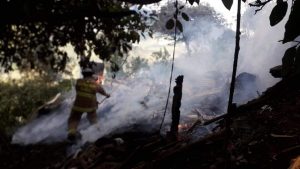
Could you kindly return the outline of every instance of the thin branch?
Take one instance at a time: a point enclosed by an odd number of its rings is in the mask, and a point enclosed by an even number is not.
[[[265,5],[271,1],[272,1],[274,0],[269,0],[262,2],[259,0],[258,0],[253,3],[249,3],[249,6],[252,7],[258,7],[260,8],[255,10],[255,15],[258,11],[262,10]]]
[[[168,105],[170,95],[172,79],[174,67],[174,62],[175,54],[177,39],[177,20],[175,21],[174,30],[174,42],[173,46],[172,63],[170,76],[169,87],[168,92],[167,99],[165,107],[163,116],[159,129],[160,132],[162,127],[162,126],[164,122],[165,117]],[[175,3],[175,7],[177,11],[178,8],[178,1],[176,0]],[[176,17],[176,19],[178,14],[177,12],[175,13]]]
[[[291,41],[288,42],[292,42],[297,43],[295,46],[296,46],[300,45],[300,41],[295,40]],[[283,42],[283,40],[279,40],[278,42]]]
[[[118,1],[131,3],[134,4],[139,4],[143,5],[157,3],[161,1],[162,0],[118,0]]]
[[[235,86],[236,74],[237,70],[238,58],[240,48],[239,44],[240,40],[240,28],[241,12],[240,14],[241,8],[241,0],[238,0],[237,18],[236,33],[236,39],[235,50],[234,57],[233,68],[231,81],[230,88],[228,104],[227,110],[227,114],[229,114],[227,122],[227,130],[229,130],[228,121],[230,117],[230,114],[232,114],[232,107],[233,97]]]

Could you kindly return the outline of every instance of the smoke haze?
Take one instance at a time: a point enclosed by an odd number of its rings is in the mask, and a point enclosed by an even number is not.
[[[199,18],[192,21],[184,23],[184,33],[185,41],[179,41],[176,50],[175,66],[173,77],[184,74],[182,104],[181,111],[183,117],[193,113],[193,109],[202,109],[207,106],[219,106],[216,112],[202,110],[203,116],[215,115],[226,112],[226,102],[228,95],[228,84],[230,81],[235,43],[235,32],[226,26],[204,18]],[[159,125],[166,101],[171,65],[170,64],[154,63],[147,69],[142,69],[129,78],[117,77],[118,82],[114,82],[111,84],[105,84],[104,88],[112,95],[100,105],[97,111],[99,118],[99,123],[95,126],[89,126],[88,122],[84,116],[79,126],[79,130],[83,136],[83,142],[94,141],[98,138],[123,127],[140,122],[147,126],[147,130],[156,129]],[[251,85],[245,88],[248,92],[262,92],[268,87],[277,82],[268,72],[271,67],[281,64],[281,59],[288,45],[283,45],[277,41],[283,39],[284,27],[287,17],[274,27],[270,27],[268,17],[273,5],[268,5],[261,11],[254,16],[254,9],[247,9],[242,18],[242,32],[240,46],[238,73],[247,72],[256,75],[258,81],[252,82],[244,82]],[[75,90],[67,94],[65,100],[58,110],[47,116],[42,117],[33,121],[17,130],[13,138],[13,143],[22,144],[32,144],[42,142],[55,142],[64,140],[67,136],[67,120],[74,100]],[[149,57],[149,47],[152,43],[158,46],[158,39],[146,39],[139,44],[132,53],[136,56]],[[241,104],[250,99],[245,96],[239,96],[234,99]],[[165,124],[170,123],[170,111],[168,111]],[[217,99],[222,100],[223,105],[218,105]],[[102,101],[103,97],[99,95],[97,100]],[[166,48],[172,53],[171,45]],[[175,84],[173,78],[172,88]],[[158,47],[155,51],[159,51]]]

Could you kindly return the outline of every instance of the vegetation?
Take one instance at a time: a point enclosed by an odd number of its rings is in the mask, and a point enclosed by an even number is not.
[[[118,71],[118,75],[123,76],[130,76],[142,69],[149,69],[151,64],[154,63],[167,64],[170,58],[170,55],[166,48],[164,48],[152,53],[150,57],[148,59],[138,56],[130,58],[127,59],[129,60],[124,60],[119,57],[115,57],[115,56],[111,58],[111,62],[113,63],[112,69],[108,72],[110,76],[111,73],[113,77],[115,76],[115,72]],[[151,63],[150,64],[151,57],[154,61]]]
[[[112,61],[112,71],[120,70],[113,60],[126,61],[123,57],[132,49],[132,43],[139,42],[140,37],[145,32],[151,32],[150,26],[146,24],[146,20],[153,18],[154,14],[142,10],[142,5],[158,2],[161,0],[148,0],[144,1],[130,0],[119,0],[115,1],[105,0],[75,1],[76,0],[50,0],[46,1],[38,0],[31,1],[27,0],[7,0],[0,2],[0,18],[1,22],[0,31],[0,62],[1,70],[11,70],[14,66],[22,71],[27,69],[46,70],[52,69],[56,72],[65,70],[68,59],[67,53],[61,48],[69,44],[74,45],[75,52],[79,55],[81,60],[86,60],[85,56],[89,57],[89,53],[93,52],[103,60],[107,60]],[[46,82],[40,78],[35,79],[22,79],[23,86],[20,81],[15,81],[8,83],[1,83],[1,96],[1,111],[26,119],[27,115],[42,102],[48,99],[52,93],[56,93],[59,89],[58,84],[53,86],[53,82]],[[199,0],[189,0],[184,4],[179,4],[175,1],[175,8],[171,8],[170,4],[163,8],[158,16],[159,20],[154,26],[157,31],[166,33],[167,29],[175,28],[182,32],[184,28],[181,22],[183,20],[187,21],[198,16],[199,14],[210,15],[214,12],[209,8],[199,5]],[[285,34],[282,42],[285,43],[294,40],[300,33],[296,24],[299,19],[299,11],[300,0],[291,0],[292,2],[290,15],[285,27]],[[280,22],[287,12],[287,2],[282,0],[278,0],[275,7],[270,14],[270,25],[273,26]],[[138,70],[140,64],[147,64],[147,62],[141,58],[137,57],[131,64],[127,64],[127,69],[131,71]],[[273,0],[262,1],[258,0],[249,3],[250,6],[257,7],[257,12]],[[7,117],[2,114],[0,119],[7,118],[7,120],[1,120],[1,126],[5,126],[2,121],[8,121],[9,124],[17,123],[17,120],[11,117]],[[234,0],[222,0],[224,6],[230,10]],[[199,11],[194,7],[187,10],[186,7],[187,3],[192,5],[196,3],[201,7]],[[170,10],[175,10],[174,15],[166,16],[165,13],[169,14]],[[137,10],[131,10],[136,3],[140,5]],[[24,111],[22,108],[25,104],[28,110]],[[112,56],[122,58],[114,60]],[[28,93],[32,93],[32,97],[27,97]],[[159,26],[165,24],[166,28]]]
[[[0,113],[0,126],[1,130],[8,131],[24,123],[32,114],[38,107],[43,105],[44,103],[48,101],[58,93],[66,91],[71,89],[71,84],[69,80],[65,80],[60,82],[54,82],[49,76],[36,74],[35,76],[32,76],[32,72],[28,72],[25,76],[26,77],[19,80],[13,80],[13,79],[6,81],[0,81]]]
[[[75,51],[80,57],[80,59],[85,59],[86,52],[92,51],[103,60],[110,60],[110,57],[114,54],[121,57],[128,52],[132,48],[131,44],[139,41],[140,37],[140,33],[150,31],[145,22],[151,16],[142,14],[138,11],[131,10],[132,4],[120,1],[100,0],[81,1],[69,0],[49,0],[45,1],[41,0],[30,1],[16,0],[0,1],[0,18],[1,22],[0,31],[0,65],[7,71],[11,70],[13,63],[20,69],[26,68],[35,69],[43,69],[48,66],[55,71],[63,71],[68,61],[68,54],[61,48],[69,44],[75,47]],[[135,2],[130,0],[128,2]]]
[[[202,19],[206,18],[205,19],[221,23],[225,21],[222,18],[218,17],[218,15],[213,8],[209,6],[205,6],[201,4],[197,6],[191,6],[191,5],[180,2],[178,2],[178,5],[180,9],[180,16],[178,20],[183,21],[182,25],[185,26],[184,22],[192,20]],[[169,30],[174,23],[174,17],[173,19],[174,11],[174,4],[170,2],[164,6],[161,7],[158,14],[157,15],[158,19],[155,22],[152,27],[155,32],[159,32],[165,34],[171,35],[175,32]]]
[[[86,53],[93,51],[97,56],[103,60],[110,60],[113,55],[122,58],[126,53],[132,49],[132,43],[139,42],[140,38],[147,31],[151,37],[152,31],[146,21],[153,18],[154,14],[141,8],[143,4],[149,4],[158,2],[162,0],[148,0],[144,1],[132,0],[118,0],[114,1],[106,0],[91,0],[87,1],[63,0],[47,0],[49,1],[37,0],[32,1],[26,0],[5,0],[0,2],[0,18],[1,22],[0,31],[0,64],[1,68],[7,71],[12,69],[12,65],[16,65],[20,69],[26,68],[39,69],[50,68],[56,72],[64,70],[69,58],[66,52],[61,48],[68,44],[73,46],[80,59],[86,59]],[[166,28],[171,30],[175,25],[179,31],[183,31],[182,20],[189,21],[195,14],[203,12],[209,13],[213,12],[199,4],[199,0],[189,0],[184,4],[176,4],[176,10],[169,5],[161,9],[161,13],[159,17],[158,25],[164,24],[167,28],[155,26],[159,32],[166,32]],[[300,33],[296,23],[299,19],[299,0],[291,0],[292,2],[290,15],[285,27],[286,31],[282,41],[284,43],[294,40]],[[279,0],[270,15],[270,25],[273,26],[280,22],[287,12],[287,1]],[[250,2],[243,0],[251,6],[256,7],[260,10],[266,5],[273,0],[267,0],[263,1],[259,0]],[[234,0],[222,0],[224,6],[230,10]],[[192,10],[184,8],[188,4],[198,4],[200,8],[193,7]],[[169,10],[174,10],[174,15],[165,15]],[[136,3],[140,5],[137,10],[131,10]]]
[[[0,4],[0,70],[8,71],[15,67],[22,71],[29,69],[42,70],[38,72],[45,72],[50,69],[56,73],[65,70],[68,59],[67,53],[61,48],[69,44],[73,46],[82,63],[89,59],[91,52],[95,53],[101,59],[111,62],[112,71],[120,70],[129,74],[149,65],[146,59],[138,57],[131,59],[129,63],[125,57],[132,47],[132,43],[139,42],[140,36],[147,32],[152,33],[146,21],[155,15],[141,9],[143,4],[154,3],[162,0],[90,0],[86,1],[70,0],[2,0]],[[289,76],[275,86],[268,90],[258,99],[253,101],[246,105],[236,108],[229,102],[232,114],[225,116],[227,119],[220,121],[219,132],[211,135],[194,143],[184,142],[185,138],[177,143],[168,144],[163,140],[163,145],[159,147],[161,137],[150,144],[132,146],[129,141],[125,140],[129,147],[141,147],[131,152],[121,148],[124,155],[125,165],[133,165],[137,162],[136,167],[141,167],[145,163],[146,168],[155,166],[185,168],[252,168],[273,168],[279,161],[288,157],[285,163],[292,159],[285,154],[291,155],[293,150],[299,154],[299,130],[299,109],[300,105],[299,86],[299,73]],[[45,151],[45,147],[40,147],[24,149],[12,145],[6,146],[9,141],[2,139],[3,131],[9,131],[25,122],[33,112],[56,94],[70,89],[70,81],[57,82],[46,73],[33,74],[29,72],[20,80],[0,81],[0,155],[5,167],[0,168],[27,168],[34,166],[41,169],[39,162],[44,162],[49,160],[49,164],[58,166],[52,153],[60,151],[65,154],[65,145],[58,149],[51,147],[51,151]],[[295,40],[300,34],[300,30],[297,24],[300,19],[300,0],[276,0],[276,5],[270,14],[270,25],[274,26],[282,21],[288,10],[288,1],[292,2],[290,15],[285,26],[285,33],[281,43],[296,42],[297,44],[288,49],[283,59],[282,73],[295,69],[299,72],[299,60],[300,42]],[[184,30],[183,20],[189,21],[197,11],[193,6],[192,10],[186,10],[186,4],[180,4],[174,0],[175,9],[167,6],[165,10],[172,9],[171,16],[166,16],[161,11],[157,24],[166,27],[156,27],[158,31],[168,34],[167,29],[174,30],[175,34],[174,50],[176,43],[176,33]],[[238,58],[240,32],[239,28],[240,16],[238,11],[235,60],[233,66],[232,85],[234,85]],[[164,63],[171,55],[164,49],[151,55],[159,62]],[[255,0],[251,2],[247,2],[250,6],[257,7],[256,13],[270,2],[275,0]],[[221,0],[225,7],[230,10],[234,0]],[[186,3],[199,5],[200,0],[187,0]],[[140,4],[137,10],[131,10],[135,4]],[[109,159],[109,163],[112,164],[111,155],[101,159]],[[235,87],[231,86],[230,92],[232,97]],[[141,135],[141,140],[150,140],[154,137],[148,139]],[[62,154],[58,160],[66,160]],[[151,159],[145,160],[142,153]],[[112,147],[120,148],[114,142]],[[149,150],[153,147],[153,151],[145,151],[144,147]],[[242,0],[238,0],[239,8]],[[208,14],[213,11],[208,9]],[[127,138],[123,136],[115,138]],[[100,144],[102,140],[95,142]],[[95,164],[100,165],[98,160]],[[100,146],[96,146],[98,151]]]
[[[291,12],[289,16],[289,18],[286,24],[285,25],[285,33],[282,42],[284,43],[292,41],[300,35],[300,31],[297,26],[297,21],[299,21],[300,17],[300,1],[298,0],[291,0],[292,3],[291,8]],[[287,5],[288,7],[287,1],[279,0],[277,0],[275,6],[270,14],[269,18],[271,27],[272,26],[274,26],[282,20],[286,14],[288,9]],[[256,9],[256,13],[257,12],[263,9],[263,7],[273,0],[267,0],[263,1],[257,0],[254,2],[249,4],[250,6],[258,8]]]

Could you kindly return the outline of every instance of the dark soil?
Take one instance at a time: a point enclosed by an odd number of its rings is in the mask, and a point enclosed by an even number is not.
[[[146,133],[130,131],[108,136],[100,139],[93,144],[88,145],[74,159],[66,157],[66,143],[59,143],[52,145],[32,145],[28,146],[12,145],[9,144],[9,139],[5,137],[1,137],[0,166],[1,169],[17,169],[72,168],[88,168],[92,169],[111,168],[153,168],[157,169],[162,168],[166,169],[170,168],[175,169],[222,169],[226,168],[233,169],[281,169],[288,168],[290,160],[300,155],[300,79],[298,74],[281,81],[274,86],[270,88],[259,98],[251,101],[244,105],[240,106],[231,118],[230,132],[224,130],[224,120],[218,121],[219,127],[214,133],[200,140],[191,140],[187,133],[183,133],[178,140],[171,140],[168,138],[160,136],[156,133]],[[115,138],[121,138],[125,143],[117,142]]]

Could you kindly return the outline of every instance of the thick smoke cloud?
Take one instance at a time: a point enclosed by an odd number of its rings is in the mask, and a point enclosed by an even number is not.
[[[225,112],[226,108],[228,93],[228,85],[230,81],[235,43],[235,32],[226,26],[205,18],[199,18],[192,21],[184,23],[184,36],[186,41],[179,41],[176,50],[174,78],[178,75],[184,75],[182,104],[181,111],[184,117],[192,114],[197,108],[204,117],[212,116]],[[84,116],[79,126],[79,130],[83,136],[83,142],[92,141],[113,131],[118,130],[139,122],[145,125],[145,130],[155,130],[159,125],[165,104],[167,93],[171,66],[157,63],[150,66],[150,69],[143,69],[133,75],[135,77],[127,78],[117,77],[118,82],[114,82],[103,86],[111,93],[111,97],[103,102],[98,109],[99,123],[95,126],[90,126]],[[286,47],[276,41],[283,38],[283,29],[286,18],[274,28],[269,26],[268,18],[271,8],[266,6],[262,11],[255,15],[253,9],[247,9],[242,18],[242,31],[240,57],[238,69],[238,73],[247,72],[254,74],[257,78],[257,82],[244,82],[251,85],[244,88],[245,92],[239,92],[249,94],[257,91],[261,92],[276,82],[268,73],[269,69],[273,66],[280,64],[282,56]],[[73,91],[67,95],[61,107],[48,116],[42,117],[24,126],[17,130],[13,138],[13,143],[24,144],[32,144],[40,142],[52,142],[63,141],[67,135],[67,121],[74,98],[75,92]],[[236,95],[235,102],[242,103],[250,99],[246,96]],[[143,48],[143,41],[140,46],[133,52],[142,54]],[[170,110],[168,110],[166,124],[170,123]],[[154,42],[157,46],[157,40],[147,39],[147,44]],[[100,95],[97,100],[104,99]],[[169,45],[168,49],[172,49]]]

